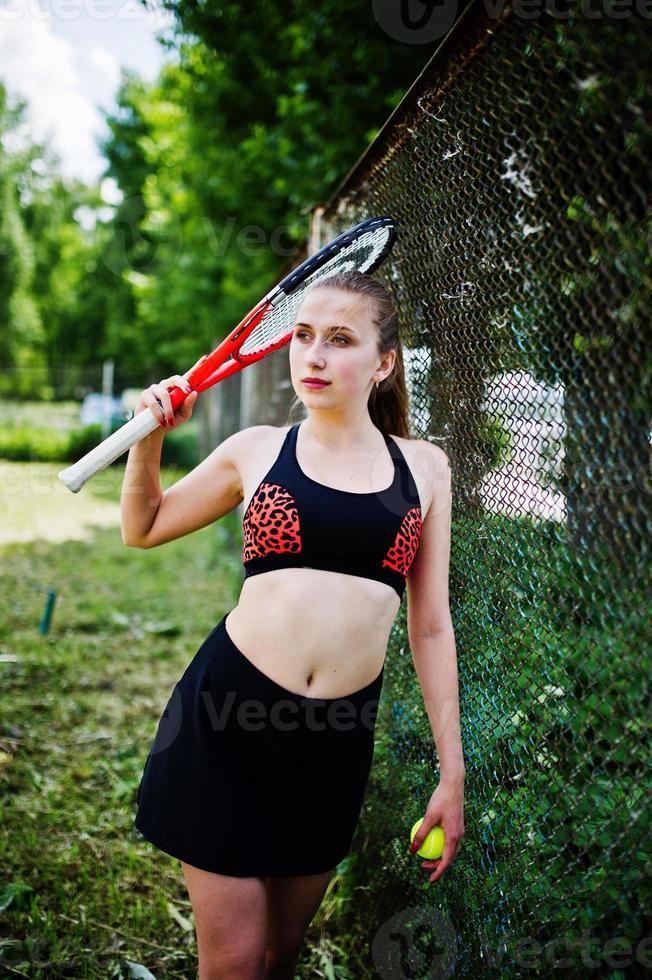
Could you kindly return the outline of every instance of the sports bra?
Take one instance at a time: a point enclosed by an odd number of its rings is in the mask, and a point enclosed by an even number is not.
[[[422,527],[422,514],[419,495],[413,476],[398,445],[389,435],[383,434],[394,463],[394,475],[391,485],[382,491],[357,493],[329,487],[313,480],[300,469],[296,454],[298,423],[289,428],[277,458],[260,483],[247,506],[243,519],[243,560],[245,578],[278,568],[309,567],[340,572],[384,582],[394,588],[401,599],[404,593],[407,575],[418,548]]]

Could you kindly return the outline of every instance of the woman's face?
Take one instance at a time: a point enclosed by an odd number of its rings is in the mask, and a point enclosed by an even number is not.
[[[377,330],[372,321],[373,301],[347,291],[329,287],[315,287],[306,295],[297,312],[295,325],[289,348],[289,356],[292,384],[297,395],[307,407],[351,406],[352,401],[360,400],[366,405],[374,377],[382,378],[393,363],[395,352],[380,356],[377,343]],[[322,379],[330,384],[317,388],[307,387],[303,380],[308,377]]]

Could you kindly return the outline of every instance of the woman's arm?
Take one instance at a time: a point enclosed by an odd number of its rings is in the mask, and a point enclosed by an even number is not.
[[[463,806],[465,770],[461,738],[456,643],[450,611],[448,586],[452,511],[451,472],[447,455],[438,447],[424,441],[432,455],[432,502],[424,521],[418,550],[408,576],[408,632],[410,647],[435,743],[440,765],[440,781],[429,801],[423,821],[414,839],[412,851],[418,850],[432,826],[443,826],[445,839],[443,856],[435,861],[424,861],[422,867],[435,870],[429,879],[432,883],[454,861],[459,843],[464,834]]]
[[[243,501],[242,459],[255,457],[260,447],[260,441],[272,427],[259,425],[232,433],[192,470],[162,493],[160,482],[160,458],[164,429],[159,429],[131,448],[124,476],[121,503],[123,542],[129,546],[147,549],[159,546],[213,523],[237,507]],[[156,384],[152,389],[163,400],[165,412],[173,419],[172,428],[190,418],[196,394],[189,395],[172,418],[168,392]],[[147,405],[150,397],[149,390],[144,393]],[[162,385],[176,383],[173,377]],[[153,410],[161,412],[154,399]]]
[[[418,550],[407,578],[408,601],[407,624],[411,652],[439,756],[442,779],[457,779],[465,773],[461,744],[456,646],[449,602],[449,573],[452,507],[451,472],[447,456],[440,447],[423,440],[423,445],[430,453],[432,501],[423,524]]]
[[[409,640],[416,671],[423,694],[425,708],[433,734],[440,765],[441,782],[464,783],[465,769],[461,738],[457,658],[454,632],[452,625],[431,634],[410,635]]]
[[[165,432],[188,420],[197,397],[197,392],[190,393],[177,411],[173,412],[168,388],[176,386],[189,389],[186,379],[181,376],[175,376],[152,385],[141,393],[134,415],[149,408],[160,421],[158,428],[130,448],[121,489],[121,521],[123,542],[128,545],[138,547],[152,527],[162,498],[160,479],[160,467],[161,453]]]
[[[165,433],[160,427],[130,448],[124,474],[120,498],[121,512],[122,540],[127,546],[135,546],[144,539],[153,524],[162,496],[160,480],[160,467],[161,451]]]

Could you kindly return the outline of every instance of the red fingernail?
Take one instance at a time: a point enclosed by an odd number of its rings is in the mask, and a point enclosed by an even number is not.
[[[418,850],[419,845],[416,843],[412,843],[411,846],[411,852],[414,853]]]

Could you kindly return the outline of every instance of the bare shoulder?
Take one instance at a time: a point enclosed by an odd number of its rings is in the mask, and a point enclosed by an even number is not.
[[[246,446],[248,452],[262,451],[273,445],[277,442],[282,441],[291,426],[277,426],[266,424],[252,426],[239,431],[242,438],[240,441],[241,445]]]
[[[262,446],[267,442],[274,432],[281,431],[280,427],[264,424],[260,424],[247,427],[237,431],[234,436],[238,437],[237,440],[238,445],[243,444],[247,444],[250,449],[256,446]]]
[[[422,504],[422,510],[424,519],[433,501],[435,492],[450,485],[450,464],[447,454],[440,446],[425,439],[417,438],[412,439],[391,435],[403,453],[417,485]]]
[[[449,466],[448,457],[443,448],[436,444],[425,439],[400,437],[392,434],[391,437],[399,443],[401,449],[407,446],[408,452],[418,453],[420,450],[424,450],[431,455],[436,462],[443,466]]]
[[[412,440],[419,444],[420,448],[425,449],[430,455],[433,460],[438,471],[446,471],[450,469],[450,461],[444,449],[440,446],[434,443],[424,439]]]
[[[240,474],[241,481],[245,482],[252,465],[256,465],[257,460],[264,460],[275,448],[277,453],[290,426],[277,426],[264,424],[247,427],[237,431],[222,444],[231,443],[229,450],[232,462]]]
[[[287,431],[275,426],[262,424],[246,427],[236,431],[225,440],[222,445],[229,443],[229,446],[233,460],[236,465],[245,453],[247,457],[263,451],[274,438],[274,433]]]

